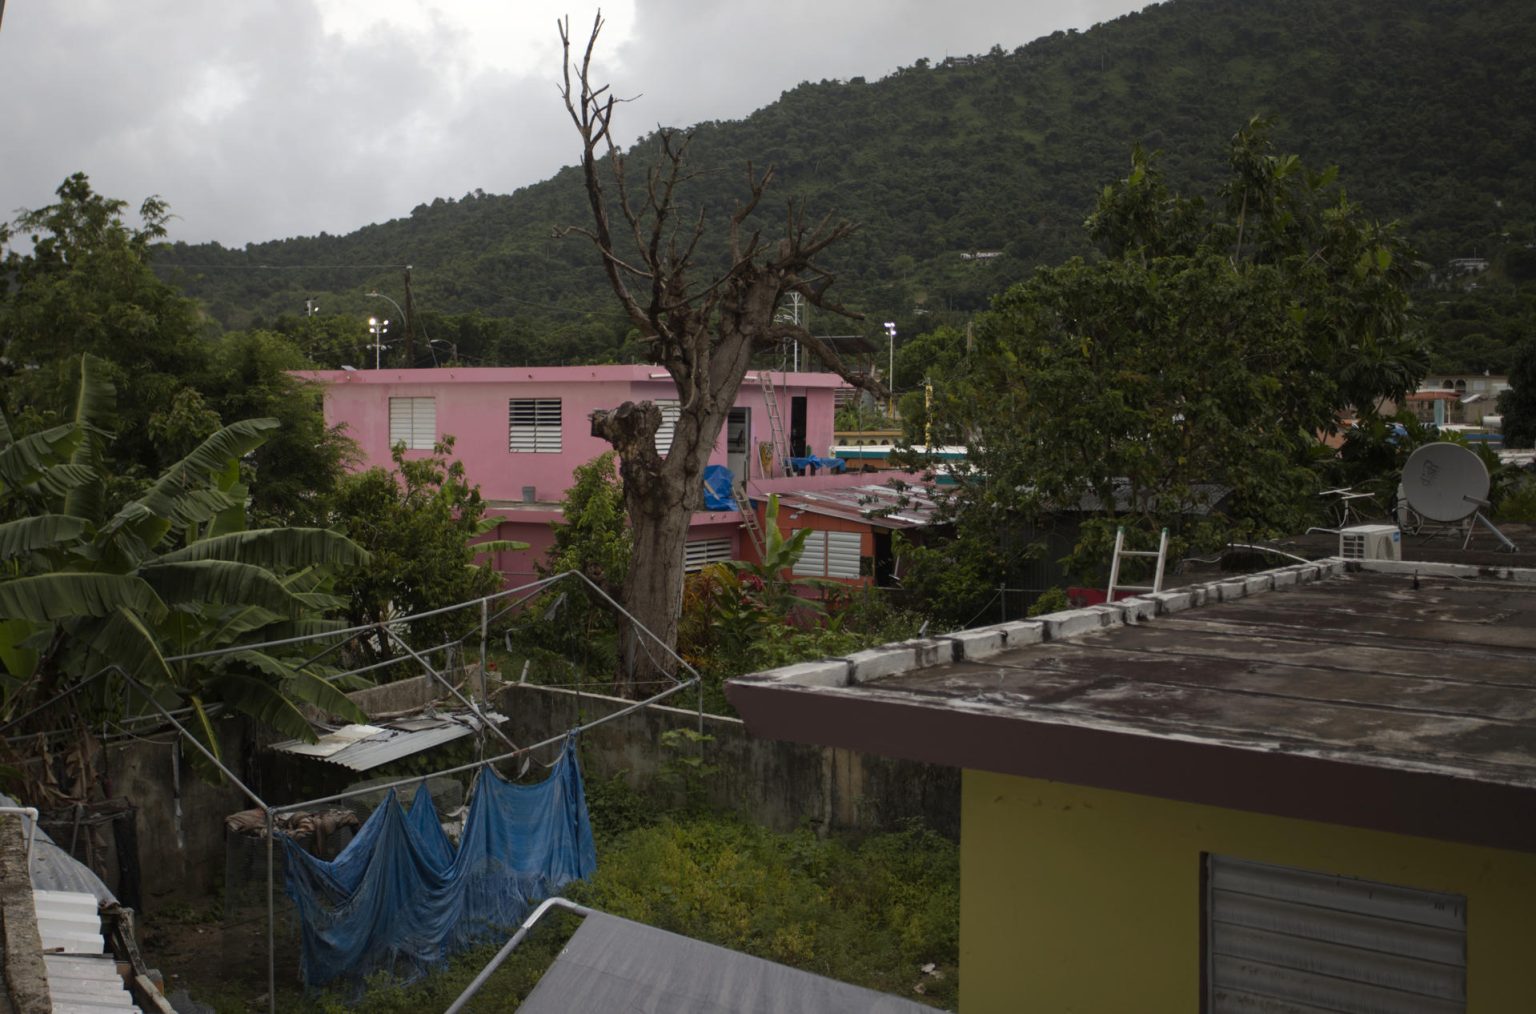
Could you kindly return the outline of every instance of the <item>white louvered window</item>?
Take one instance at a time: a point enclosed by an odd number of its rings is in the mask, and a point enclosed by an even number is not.
[[[435,397],[391,397],[389,401],[389,438],[391,447],[403,444],[409,450],[432,450],[436,439]]]
[[[1291,1012],[1434,1011],[1449,1014],[1466,1010],[1467,902],[1462,896],[1211,855],[1207,857],[1206,922],[1207,1011],[1211,1014],[1258,1011]]]
[[[815,577],[856,578],[860,577],[860,559],[861,537],[858,532],[814,531],[805,540],[803,553],[792,570],[795,576]]]
[[[729,562],[733,557],[731,539],[710,539],[689,541],[685,545],[685,572],[696,572],[713,563]]]
[[[509,399],[509,451],[516,453],[559,453],[562,449],[561,422],[562,414],[561,399]]]
[[[660,400],[653,402],[661,413],[661,423],[656,434],[655,445],[657,453],[663,457],[669,453],[675,433],[676,424],[680,414],[680,402],[676,400]]]

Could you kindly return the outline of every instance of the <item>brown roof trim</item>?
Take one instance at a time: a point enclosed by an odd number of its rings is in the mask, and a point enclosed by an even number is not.
[[[954,710],[859,690],[755,682],[750,679],[728,681],[725,693],[754,736],[850,749],[890,757],[1052,780],[1189,802],[1526,852],[1536,853],[1536,788],[1457,777],[1453,775],[1279,751],[1264,751],[1021,717]]]

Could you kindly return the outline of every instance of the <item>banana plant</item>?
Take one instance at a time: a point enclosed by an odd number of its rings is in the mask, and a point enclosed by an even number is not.
[[[162,707],[189,709],[194,734],[216,757],[221,753],[212,717],[215,704],[246,714],[283,735],[312,741],[316,736],[300,705],[307,703],[355,722],[364,717],[329,678],[333,672],[306,659],[312,646],[248,647],[304,633],[323,633],[343,625],[328,616],[343,603],[329,592],[331,569],[365,563],[369,555],[345,536],[321,528],[245,529],[246,488],[240,481],[240,459],[263,443],[277,423],[264,418],[225,425],[150,483],[140,494],[108,514],[100,459],[116,395],[96,359],[84,355],[74,416],[69,422],[17,440],[0,416],[0,519],[0,573],[0,718],[9,719],[56,700],[27,723],[38,728],[60,727],[71,714],[110,724],[153,707],[116,675],[93,678],[104,670],[125,675],[148,690]]]

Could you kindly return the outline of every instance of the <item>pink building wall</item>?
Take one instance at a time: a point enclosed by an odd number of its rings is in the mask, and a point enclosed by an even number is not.
[[[431,397],[435,402],[437,436],[452,434],[456,440],[454,456],[464,463],[470,481],[479,484],[486,500],[522,501],[524,487],[534,487],[537,502],[557,503],[571,484],[573,469],[609,449],[608,443],[590,433],[589,415],[596,409],[612,409],[626,401],[677,399],[675,385],[663,369],[651,366],[594,366],[590,367],[450,368],[403,370],[305,371],[298,376],[324,385],[325,416],[330,425],[342,424],[362,451],[361,467],[390,466],[389,399],[404,397]],[[834,392],[845,383],[833,373],[770,373],[783,426],[788,433],[793,397],[806,397],[806,439],[810,452],[828,455],[833,439]],[[561,399],[561,449],[557,454],[509,451],[508,400],[517,398]],[[754,370],[743,384],[735,404],[750,411],[750,448],[771,439],[764,395]],[[726,465],[725,435],[723,431],[710,463]],[[757,478],[757,462],[753,453],[749,478]],[[427,456],[428,451],[407,451],[410,457]]]

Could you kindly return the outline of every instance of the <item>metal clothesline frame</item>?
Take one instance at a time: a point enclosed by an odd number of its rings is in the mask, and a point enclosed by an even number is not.
[[[427,672],[445,684],[461,701],[465,698],[389,627],[478,605],[481,613],[481,670],[483,679],[490,616],[488,603],[527,591],[522,601],[563,579],[575,577],[596,591],[608,604],[691,675],[685,681],[665,672],[674,684],[645,699],[525,747],[517,747],[497,727],[494,731],[514,747],[511,751],[453,767],[302,802],[274,806],[263,799],[193,735],[191,731],[145,687],[116,663],[109,664],[54,698],[0,728],[1,732],[110,673],[115,673],[139,694],[264,814],[267,847],[268,985],[269,1009],[276,1013],[275,952],[275,884],[274,861],[275,815],[427,781],[432,778],[483,769],[528,754],[653,705],[691,686],[696,687],[699,730],[703,729],[703,679],[695,668],[581,571],[567,571],[511,589],[452,605],[378,623],[276,640],[166,657],[168,663],[214,657],[239,651],[281,646],[340,637],[344,639],[320,652],[319,658],[361,633],[373,631],[397,641]],[[471,702],[470,708],[482,718],[481,736],[488,722]],[[495,614],[499,617],[520,603],[515,603]],[[353,673],[337,674],[336,680]]]

